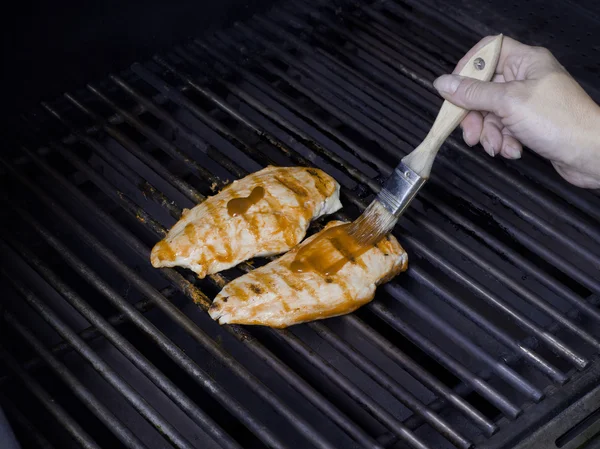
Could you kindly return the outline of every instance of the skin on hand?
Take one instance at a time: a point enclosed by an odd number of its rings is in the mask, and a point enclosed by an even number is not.
[[[520,159],[524,145],[549,160],[560,175],[572,184],[587,188],[600,188],[600,108],[546,48],[527,46],[505,35],[495,75],[491,82],[484,82],[456,75],[476,51],[495,37],[488,36],[475,45],[458,63],[452,75],[441,75],[433,84],[443,98],[470,111],[461,124],[464,140],[470,146],[480,143],[491,157],[497,154],[510,159]]]

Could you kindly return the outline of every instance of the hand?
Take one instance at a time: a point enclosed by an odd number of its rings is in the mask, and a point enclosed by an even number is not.
[[[600,108],[547,49],[525,45],[505,36],[495,75],[491,82],[484,82],[455,75],[441,75],[433,84],[443,98],[470,111],[461,124],[464,140],[470,147],[480,142],[491,157],[498,154],[510,159],[519,159],[524,146],[549,159],[560,175],[572,184],[587,188],[600,188]],[[494,37],[488,36],[475,45],[458,63],[453,73],[459,72],[475,51]]]

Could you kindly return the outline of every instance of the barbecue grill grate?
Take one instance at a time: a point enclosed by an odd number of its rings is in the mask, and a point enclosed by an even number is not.
[[[599,377],[600,311],[595,293],[600,292],[600,198],[562,184],[543,162],[528,154],[519,162],[492,160],[451,137],[438,158],[432,179],[396,228],[396,235],[409,254],[410,270],[380,288],[374,301],[352,315],[281,330],[216,325],[203,311],[226,281],[253,268],[250,263],[200,281],[184,270],[149,268],[149,247],[188,209],[234,180],[268,164],[320,166],[342,183],[343,219],[357,216],[398,161],[423,138],[441,103],[430,84],[437,75],[448,71],[476,39],[452,19],[414,1],[343,2],[284,2],[267,14],[203,40],[198,39],[106,81],[43,106],[44,113],[29,117],[15,144],[20,154],[2,155],[6,231],[0,241],[6,265],[2,269],[4,295],[1,400],[25,441],[44,447],[215,447],[339,447],[492,448],[511,444],[553,412],[592,387]]]

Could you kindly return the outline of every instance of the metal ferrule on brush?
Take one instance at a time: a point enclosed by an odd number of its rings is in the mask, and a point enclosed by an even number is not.
[[[401,162],[395,169],[393,174],[390,176],[377,196],[377,200],[391,213],[396,217],[400,216],[420,189],[422,185],[426,182],[426,178],[421,177],[406,165]]]

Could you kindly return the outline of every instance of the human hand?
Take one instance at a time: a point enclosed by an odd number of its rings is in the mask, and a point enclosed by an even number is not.
[[[600,188],[600,108],[546,48],[528,46],[505,36],[495,75],[491,82],[484,82],[456,75],[476,51],[495,36],[488,36],[475,45],[458,63],[452,75],[442,75],[434,81],[434,86],[443,98],[470,111],[461,123],[464,141],[471,147],[480,142],[491,157],[498,154],[510,159],[520,159],[524,145],[549,160],[560,175],[572,184],[587,188]]]

